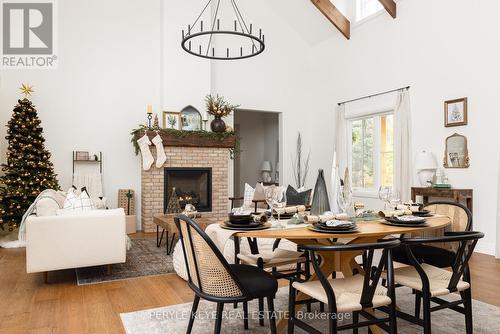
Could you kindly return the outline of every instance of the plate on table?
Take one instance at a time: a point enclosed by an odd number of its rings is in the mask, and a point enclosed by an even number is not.
[[[382,222],[380,223],[391,226],[404,227],[425,227],[429,226],[426,222],[420,223],[410,223],[410,224],[402,222],[380,221]]]
[[[252,222],[253,222],[253,217],[251,214],[247,215],[238,215],[230,213],[229,215],[228,213],[228,218],[231,223],[240,224],[246,224]]]
[[[345,234],[354,233],[358,232],[358,228],[356,227],[349,229],[324,229],[317,226],[317,224],[313,224],[315,225],[310,225],[309,224],[308,229],[313,231],[322,233],[339,234]]]
[[[389,222],[393,223],[411,225],[417,224],[421,224],[426,222],[426,219],[422,217],[410,216],[402,216],[398,217],[385,217],[384,219]]]
[[[252,224],[250,228],[249,226],[251,225],[246,225],[238,224],[234,225],[229,222],[225,222],[225,223],[220,225],[221,227],[222,228],[230,230],[248,231],[249,230],[262,230],[270,228],[272,225],[271,223],[267,223],[263,224],[260,223],[256,226]]]
[[[432,215],[429,210],[420,210],[422,211],[418,211],[411,213],[415,216],[422,217],[431,217]]]
[[[280,214],[280,219],[291,219],[294,215],[296,213],[282,213],[284,214]],[[273,217],[277,219],[278,219],[278,215],[277,213],[273,213]]]

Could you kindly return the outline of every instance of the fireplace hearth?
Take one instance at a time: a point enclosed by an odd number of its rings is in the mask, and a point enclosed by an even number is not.
[[[168,205],[173,188],[175,188],[175,192],[178,198],[181,209],[184,209],[186,204],[193,204],[199,212],[210,212],[212,209],[212,169],[208,168],[166,167],[164,171],[164,212]]]

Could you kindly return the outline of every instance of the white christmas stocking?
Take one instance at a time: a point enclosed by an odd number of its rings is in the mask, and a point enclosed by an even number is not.
[[[157,168],[161,168],[165,162],[166,160],[166,156],[161,136],[158,134],[152,139],[152,143],[155,145],[157,154],[156,165]]]
[[[137,145],[138,143],[141,152],[143,163],[143,169],[145,170],[149,170],[154,161],[154,159],[149,147],[151,145],[151,141],[150,141],[148,136],[145,134],[144,136],[137,140]]]

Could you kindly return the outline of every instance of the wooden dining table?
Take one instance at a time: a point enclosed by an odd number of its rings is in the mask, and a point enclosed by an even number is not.
[[[372,243],[378,240],[391,235],[409,234],[427,231],[443,229],[451,223],[450,217],[445,216],[436,215],[427,219],[427,226],[423,227],[402,227],[383,224],[381,220],[365,221],[357,222],[358,230],[356,233],[343,234],[315,232],[306,227],[281,229],[273,228],[262,230],[237,232],[234,236],[241,238],[262,238],[285,239],[297,244],[298,246],[305,245],[327,245],[331,244],[333,239],[347,239],[345,243],[350,244]],[[360,251],[348,251],[338,252],[326,251],[316,253],[322,257],[320,268],[324,275],[328,277],[334,272],[341,272],[344,277],[352,276],[355,269],[363,275],[364,272],[360,265],[355,261],[356,257],[363,253]],[[287,319],[278,319],[277,324],[277,332],[280,333],[287,325]],[[376,326],[369,326],[373,333],[381,333],[381,329]],[[297,300],[306,299],[305,295],[298,293]],[[313,274],[310,280],[317,280],[317,276]]]

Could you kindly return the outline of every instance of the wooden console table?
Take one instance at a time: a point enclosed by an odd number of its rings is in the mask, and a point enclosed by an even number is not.
[[[174,214],[155,214],[153,217],[153,222],[156,226],[156,231],[157,247],[160,247],[163,239],[164,234],[166,231],[166,245],[167,255],[171,254],[176,236],[177,228],[174,221]],[[204,230],[205,230],[207,226],[213,223],[216,223],[216,221],[200,217],[202,218],[194,218],[197,224]],[[161,236],[159,230],[161,226],[162,229]],[[170,232],[172,235],[170,239],[169,236]]]
[[[429,201],[429,197],[452,198],[455,202],[459,203],[464,200],[468,209],[472,212],[473,206],[473,190],[471,189],[442,188],[422,187],[411,187],[411,198],[415,203],[416,199],[416,196],[423,196],[423,204],[427,204]]]

